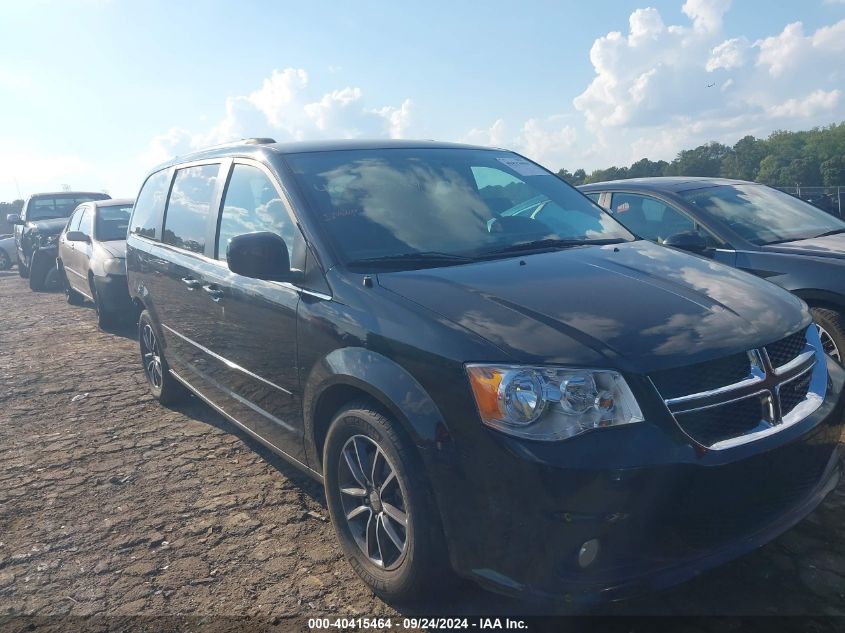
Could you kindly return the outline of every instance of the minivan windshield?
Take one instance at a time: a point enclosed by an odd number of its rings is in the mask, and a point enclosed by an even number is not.
[[[683,191],[679,195],[692,205],[717,218],[726,224],[739,235],[750,242],[759,245],[772,244],[818,237],[845,231],[845,222],[791,195],[763,185],[749,184],[745,185],[726,185]]]
[[[351,267],[376,267],[384,264],[409,268],[456,264],[481,258],[589,244],[605,244],[636,239],[624,227],[578,191],[538,165],[509,152],[467,148],[346,150],[293,154],[286,157],[315,217],[324,227],[343,262]]]
[[[95,229],[95,239],[102,241],[126,240],[127,232],[133,204],[118,205],[100,206],[97,210]]]

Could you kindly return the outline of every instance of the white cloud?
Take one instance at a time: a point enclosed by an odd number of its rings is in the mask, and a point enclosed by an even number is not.
[[[780,34],[758,40],[754,45],[760,49],[757,65],[766,66],[771,77],[780,77],[787,71],[798,68],[811,69],[816,64],[845,51],[845,18],[835,24],[820,28],[811,35],[804,35],[803,24],[799,21],[788,24]]]
[[[404,138],[411,121],[411,116],[413,104],[411,99],[405,99],[400,107],[386,106],[371,111],[389,121],[389,134],[391,138]]]
[[[406,97],[399,106],[389,105],[373,107],[368,104],[362,89],[355,86],[339,87],[321,94],[312,88],[309,75],[304,69],[287,68],[273,71],[259,88],[248,94],[228,97],[225,102],[225,114],[217,123],[203,130],[192,131],[182,127],[175,127],[153,138],[140,159],[147,166],[174,156],[206,146],[251,136],[272,137],[279,141],[291,141],[321,138],[404,137],[412,123],[413,102]]]
[[[627,33],[611,31],[595,40],[589,54],[596,75],[572,103],[582,115],[586,130],[571,147],[577,157],[560,164],[570,168],[628,164],[644,156],[654,159],[671,159],[679,150],[712,140],[733,142],[746,134],[764,135],[778,128],[803,129],[845,119],[845,102],[839,92],[845,81],[845,67],[840,63],[845,49],[845,19],[807,34],[799,21],[785,26],[780,32],[753,42],[741,34],[724,37],[729,24],[729,0],[687,0],[681,9],[690,22],[668,26],[655,8],[638,9],[629,16]]]
[[[728,11],[732,0],[687,0],[682,7],[682,11],[693,21],[693,26],[696,31],[707,33],[716,31],[721,28],[724,14]]]
[[[776,117],[810,117],[823,112],[829,112],[833,110],[838,103],[841,96],[841,91],[837,89],[836,90],[826,91],[819,89],[802,99],[798,98],[792,98],[782,103],[770,107],[768,110],[771,116]]]
[[[563,164],[569,157],[569,153],[577,139],[577,133],[574,126],[562,123],[562,117],[550,117],[545,119],[533,118],[527,119],[515,134],[511,132],[503,119],[497,119],[489,128],[476,128],[471,130],[460,140],[467,143],[515,150],[540,163],[551,166]]]
[[[748,40],[744,37],[728,39],[711,50],[711,55],[705,67],[708,72],[712,72],[718,69],[722,69],[729,70],[743,66],[746,61],[747,54],[750,48]]]

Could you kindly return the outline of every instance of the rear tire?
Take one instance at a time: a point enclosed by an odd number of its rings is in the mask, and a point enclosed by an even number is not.
[[[36,251],[32,257],[31,268],[29,271],[29,285],[32,291],[42,291],[46,289],[47,277],[52,267],[53,269],[56,265],[55,259],[40,251]]]
[[[827,308],[815,307],[811,307],[810,309],[819,332],[819,334],[825,353],[842,365],[845,349],[845,317],[839,312]]]
[[[152,394],[163,406],[170,406],[184,400],[188,394],[188,390],[171,375],[161,347],[159,332],[148,311],[144,309],[139,317],[138,328],[139,343],[143,370]]]
[[[354,402],[340,410],[331,423],[324,447],[324,477],[327,502],[333,525],[343,551],[354,570],[375,593],[387,601],[405,603],[428,599],[450,585],[455,577],[450,566],[438,511],[419,457],[397,422],[365,402]]]

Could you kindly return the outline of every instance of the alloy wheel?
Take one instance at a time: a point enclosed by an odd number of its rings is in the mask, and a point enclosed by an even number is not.
[[[822,346],[825,353],[840,363],[842,362],[840,352],[832,336],[820,325],[816,324]]]
[[[143,324],[141,339],[141,352],[146,376],[155,389],[161,389],[163,384],[163,378],[162,365],[160,351],[158,342],[152,327],[148,322]]]
[[[407,549],[408,533],[408,516],[405,492],[392,464],[383,450],[373,439],[364,435],[354,435],[347,440],[340,454],[338,472],[338,482],[344,516],[352,536],[360,549],[374,565],[389,570],[399,566]]]

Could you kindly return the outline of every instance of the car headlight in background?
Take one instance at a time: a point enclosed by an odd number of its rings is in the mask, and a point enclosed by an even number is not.
[[[59,235],[45,235],[39,234],[38,239],[38,243],[40,247],[46,247],[54,245],[58,242]]]
[[[112,258],[104,260],[103,265],[104,272],[108,275],[125,275],[125,260],[121,258]]]
[[[466,367],[479,413],[484,424],[514,436],[547,441],[562,440],[593,429],[618,426],[643,421],[643,415],[628,385],[619,373],[611,370],[591,370],[556,367],[536,367],[478,364],[470,364]]]

